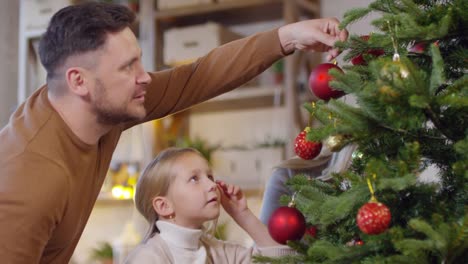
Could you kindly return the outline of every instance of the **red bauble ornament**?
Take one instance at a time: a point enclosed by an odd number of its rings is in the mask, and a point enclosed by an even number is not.
[[[294,145],[294,150],[296,154],[297,155],[301,158],[307,160],[313,159],[314,158],[318,156],[322,148],[322,144],[321,142],[317,142],[309,141],[306,139],[307,132],[309,132],[311,128],[307,127],[303,130],[303,131],[299,133],[295,140]]]
[[[351,63],[354,65],[366,65],[367,63],[364,59],[362,54],[359,55],[351,59]],[[376,57],[380,56],[384,54],[384,50],[380,49],[371,49],[364,53],[366,54],[370,54]],[[370,36],[368,35],[364,35],[360,37],[360,38],[365,41],[369,41],[368,40]]]
[[[409,48],[409,51],[413,53],[422,54],[424,53],[427,47],[427,44],[424,42],[420,42],[413,45],[413,46]]]
[[[391,214],[389,208],[385,205],[379,202],[368,202],[361,207],[358,212],[357,217],[357,224],[360,230],[365,233],[373,235],[382,233],[382,232],[386,231],[390,223],[391,219]]]
[[[317,97],[323,100],[327,101],[332,98],[338,98],[346,94],[342,91],[337,90],[333,90],[329,85],[329,83],[332,78],[329,74],[329,70],[333,68],[337,69],[342,72],[341,68],[334,64],[330,63],[324,63],[319,65],[310,73],[309,80],[309,87],[312,93]]]
[[[313,226],[309,226],[308,229],[307,227],[305,232],[308,236],[309,235],[314,238],[318,237],[317,236],[317,227],[316,227],[312,225]]]
[[[303,237],[306,227],[305,219],[301,212],[294,207],[282,206],[275,210],[272,215],[268,223],[268,229],[269,233],[273,239],[277,242],[281,244],[286,244],[288,240],[299,240]]]
[[[362,55],[363,54],[359,54],[359,55],[351,59],[351,63],[354,65],[364,65],[366,64]]]

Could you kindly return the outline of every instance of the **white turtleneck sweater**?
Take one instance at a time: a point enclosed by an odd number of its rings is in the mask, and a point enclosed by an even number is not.
[[[125,264],[190,264],[194,263],[199,264],[212,264],[216,263],[231,264],[248,264],[252,263],[252,256],[256,254],[273,257],[296,254],[294,250],[286,246],[265,247],[261,248],[251,247],[246,247],[230,242],[220,240],[205,234],[203,230],[185,228],[168,222],[161,221],[157,221],[156,225],[160,231],[132,251],[126,260]]]
[[[157,221],[156,225],[160,233],[161,238],[166,242],[172,255],[174,259],[175,263],[182,263],[205,264],[207,263],[207,251],[205,247],[202,243],[200,239],[203,233],[203,231],[199,229],[191,229],[179,226],[168,222],[162,221]]]

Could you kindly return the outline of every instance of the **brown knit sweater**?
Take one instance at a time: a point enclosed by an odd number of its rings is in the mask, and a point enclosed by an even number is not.
[[[111,160],[112,155],[122,131],[141,122],[121,124],[102,137],[96,145],[89,145],[81,141],[52,107],[47,96],[47,85],[38,90],[21,105],[12,116],[8,124],[0,132],[0,256],[2,263],[68,263],[83,231],[100,190]],[[228,91],[246,82],[264,70],[284,55],[279,42],[277,29],[232,42],[216,49],[195,63],[160,72],[151,73],[152,81],[147,90],[145,107],[149,113],[143,122],[160,118],[184,109]]]

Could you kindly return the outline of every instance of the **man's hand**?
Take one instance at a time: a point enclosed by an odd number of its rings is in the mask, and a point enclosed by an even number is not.
[[[293,52],[295,50],[309,50],[319,52],[328,52],[327,60],[331,60],[339,55],[340,51],[333,47],[336,41],[345,41],[348,37],[348,33],[346,29],[340,30],[339,27],[339,21],[335,18],[322,18],[320,19],[315,19],[297,22],[283,26],[278,30],[279,37],[283,50],[287,53]]]

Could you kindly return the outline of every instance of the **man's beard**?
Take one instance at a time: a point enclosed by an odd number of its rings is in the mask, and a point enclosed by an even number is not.
[[[127,112],[126,105],[122,105],[118,107],[111,106],[108,99],[109,97],[107,91],[104,86],[102,82],[98,79],[96,79],[96,94],[95,99],[93,105],[93,109],[97,116],[97,122],[104,125],[116,125],[127,122],[138,121],[143,119],[137,116],[133,115]]]

